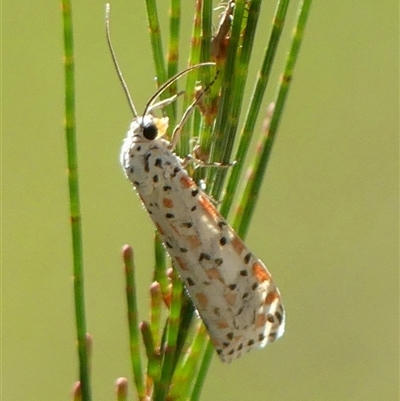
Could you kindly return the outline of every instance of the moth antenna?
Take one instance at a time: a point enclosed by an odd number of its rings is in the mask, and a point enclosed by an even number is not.
[[[139,116],[138,115],[135,106],[130,94],[129,90],[118,63],[112,44],[111,40],[110,31],[110,3],[106,3],[105,14],[106,34],[108,46],[110,51],[113,63],[119,79],[122,86],[129,105],[132,111],[135,118]]]
[[[215,63],[213,62],[203,62],[205,63],[200,63],[187,68],[184,70],[178,73],[169,79],[159,87],[159,88],[149,100],[146,106],[144,111],[143,116],[146,116],[149,111],[152,108],[153,104],[158,97],[169,87],[177,80],[182,76],[193,70],[204,66],[208,66],[215,65]]]
[[[215,82],[219,74],[219,70],[218,69],[215,75],[215,76],[211,82],[205,87],[199,95],[195,97],[195,99],[189,106],[186,110],[182,117],[180,122],[179,123],[175,128],[172,134],[171,144],[171,148],[174,149],[179,139],[182,128],[192,113],[195,107],[200,101],[204,95]]]

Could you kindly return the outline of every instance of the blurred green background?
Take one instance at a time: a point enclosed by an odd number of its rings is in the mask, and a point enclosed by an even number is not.
[[[341,0],[334,2],[314,2],[288,102],[268,170],[261,197],[246,243],[266,262],[282,292],[287,313],[286,335],[263,351],[255,351],[227,366],[214,359],[203,392],[202,400],[398,400],[398,68],[398,1],[352,2]],[[77,373],[74,327],[63,110],[62,22],[59,2],[39,1],[31,2],[3,2],[2,107],[3,202],[2,297],[2,395],[4,400],[67,400]],[[119,375],[131,378],[125,315],[124,279],[119,251],[123,243],[133,244],[137,256],[140,318],[148,317],[148,289],[152,272],[152,224],[119,168],[119,147],[132,118],[110,59],[104,35],[104,0],[74,3],[78,144],[83,221],[88,328],[94,339],[92,380],[94,400],[113,400],[114,382]],[[139,111],[155,89],[152,56],[147,32],[144,1],[112,1],[112,33],[115,49]],[[248,84],[249,94],[269,29],[275,2],[264,2],[252,72]],[[186,52],[194,2],[184,2],[182,48]],[[286,28],[285,44],[290,33],[297,2],[293,2]],[[272,100],[277,73],[264,103]],[[167,29],[167,7],[161,21]],[[281,53],[276,68],[281,67],[285,52]],[[185,66],[185,52],[180,65]]]

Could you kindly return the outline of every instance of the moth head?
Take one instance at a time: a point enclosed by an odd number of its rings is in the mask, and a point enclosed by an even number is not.
[[[168,127],[168,117],[158,118],[150,114],[145,115],[147,116],[139,117],[135,118],[131,124],[130,130],[133,136],[140,140],[145,140],[152,141],[157,138],[161,137],[165,134]]]

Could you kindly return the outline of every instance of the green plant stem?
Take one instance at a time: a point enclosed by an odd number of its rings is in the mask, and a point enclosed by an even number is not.
[[[163,48],[157,9],[156,0],[146,0],[147,14],[148,18],[148,22],[151,45],[153,52],[154,65],[156,66],[156,72],[157,76],[158,84],[159,85],[166,81],[168,77],[167,72],[165,65],[165,61],[163,53]]]
[[[179,39],[180,27],[181,5],[181,0],[171,0],[170,12],[169,43],[167,62],[168,77],[170,77],[177,74],[178,70],[179,56]],[[171,86],[171,92],[176,93],[176,83]]]
[[[193,390],[192,394],[191,401],[198,401],[201,393],[210,363],[215,352],[212,342],[209,339],[206,343],[206,347],[204,355],[201,361],[201,364],[199,370]],[[209,336],[206,334],[207,338]]]
[[[161,376],[157,388],[155,388],[154,401],[160,401],[164,400],[168,392],[177,359],[176,350],[176,346],[178,335],[183,286],[183,285],[176,273],[174,270],[172,281],[172,297],[168,320],[164,349],[162,350],[163,354]]]
[[[156,282],[153,282],[150,287],[150,324],[152,336],[154,340],[154,342],[158,347],[160,344],[160,336],[161,318],[162,302],[163,302],[160,285]]]
[[[126,293],[128,309],[128,319],[130,338],[130,346],[132,370],[134,375],[134,380],[137,391],[138,392],[139,400],[145,400],[146,395],[142,367],[139,338],[139,325],[136,295],[136,290],[135,269],[133,255],[133,249],[129,246],[124,246],[122,253],[123,254],[126,282]]]
[[[299,54],[300,47],[302,42],[304,31],[311,6],[312,0],[303,0],[300,4],[292,42],[285,65],[283,74],[280,79],[280,83],[278,88],[278,92],[275,103],[275,110],[272,117],[268,133],[265,138],[261,150],[257,155],[252,167],[253,172],[248,175],[252,178],[247,181],[239,206],[240,209],[236,215],[233,226],[241,237],[245,237],[254,211],[261,185],[275,138],[283,110],[287,97],[289,88],[293,75],[293,70]]]
[[[245,160],[253,135],[254,129],[260,110],[264,94],[265,93],[273,63],[285,21],[289,2],[289,0],[280,0],[277,5],[273,20],[270,36],[261,68],[258,75],[258,79],[250,102],[250,106],[247,113],[244,126],[240,135],[240,139],[237,151],[235,157],[236,165],[232,167],[232,171],[227,184],[220,211],[222,215],[227,216],[230,210],[237,188],[238,183],[243,170]]]
[[[175,370],[173,378],[173,385],[169,394],[171,399],[180,399],[184,400],[189,399],[191,400],[190,391],[193,386],[194,382],[193,378],[197,376],[197,372],[199,367],[199,359],[202,355],[204,342],[203,338],[207,335],[206,330],[200,319],[196,323],[196,333],[189,347],[184,354],[182,352],[180,358]]]
[[[199,43],[201,35],[201,0],[196,0],[195,13],[192,35],[192,44],[189,55],[188,66],[192,66],[200,62],[200,45]],[[184,157],[192,152],[191,144],[192,132],[191,128],[192,124],[191,125],[192,115],[187,122],[182,128],[181,135],[181,139],[177,144],[176,153]],[[201,71],[197,73],[195,72],[187,75],[185,91],[183,102],[183,112],[189,107],[192,102],[193,96],[193,89],[195,86],[196,78]],[[195,111],[195,117],[197,114]]]
[[[194,37],[192,43],[192,47],[199,53],[201,61],[211,59],[212,24],[213,5],[211,0],[203,0],[199,16],[199,24],[201,28],[199,36]],[[213,136],[214,116],[208,119],[206,115],[201,115],[197,109],[194,118],[194,124],[193,135],[198,141],[199,148],[202,152],[196,156],[204,161],[208,161],[208,159],[213,140]],[[209,109],[213,102],[217,103],[219,95],[219,90],[213,92],[213,87],[220,87],[215,82],[201,101],[205,103],[205,109]],[[210,79],[210,69],[199,71],[199,78],[203,88]],[[204,169],[198,169],[194,171],[194,178],[197,182],[205,177],[205,173]]]
[[[147,357],[148,361],[147,375],[147,379],[151,379],[155,384],[159,379],[161,370],[160,367],[160,359],[157,351],[156,350],[155,343],[151,331],[150,325],[144,320],[140,325],[140,331],[141,331]]]
[[[68,163],[68,178],[72,243],[73,259],[74,295],[76,325],[79,362],[79,377],[82,396],[82,401],[91,401],[91,396],[88,355],[86,337],[86,326],[84,292],[83,257],[82,246],[81,215],[80,209],[77,154],[75,114],[75,93],[73,33],[71,1],[63,0],[62,5],[63,26],[64,38],[64,62],[65,84],[65,127]]]
[[[161,292],[164,298],[167,298],[169,295],[169,281],[166,275],[167,265],[167,260],[166,253],[161,240],[156,230],[154,240],[155,261],[154,276],[154,281],[160,283]]]
[[[226,128],[227,122],[237,124],[237,121],[233,121],[236,117],[230,115],[232,105],[232,101],[236,84],[237,48],[238,50],[242,28],[242,22],[246,6],[244,1],[237,1],[235,5],[231,36],[229,42],[225,67],[222,79],[222,91],[217,118],[215,123],[214,140],[211,150],[211,161],[215,161],[226,164],[230,162],[230,152],[233,146],[234,136],[226,134]],[[211,169],[208,173],[208,182],[213,183],[210,189],[212,197],[219,200],[226,175],[226,169]]]
[[[226,163],[230,160],[234,142],[236,135],[244,93],[249,64],[254,41],[255,33],[260,12],[261,0],[253,0],[248,11],[247,21],[243,35],[242,46],[238,52],[235,73],[235,82],[230,101],[230,107],[228,113],[228,118],[225,124],[223,136],[223,152],[221,156]],[[217,176],[217,180],[213,188],[213,194],[219,200],[228,171],[224,168]]]

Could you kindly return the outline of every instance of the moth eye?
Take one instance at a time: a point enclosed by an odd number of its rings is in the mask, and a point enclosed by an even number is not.
[[[148,124],[143,126],[143,134],[146,139],[151,140],[155,139],[158,133],[158,130],[155,124],[153,123],[148,123]]]

